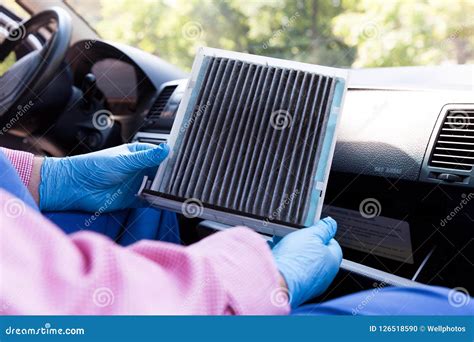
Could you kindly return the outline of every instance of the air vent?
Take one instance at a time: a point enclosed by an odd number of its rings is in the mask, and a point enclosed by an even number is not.
[[[199,70],[193,69],[195,83],[191,94],[180,103],[187,108],[180,108],[172,134],[173,155],[168,159],[156,195],[180,203],[199,203],[204,208],[220,212],[212,218],[220,222],[219,217],[237,215],[254,219],[265,224],[273,223],[286,226],[299,227],[311,224],[318,214],[318,203],[322,201],[322,195],[334,144],[333,136],[337,121],[339,107],[345,90],[344,79],[332,75],[338,69],[324,68],[325,73],[318,73],[320,67],[281,61],[237,53],[238,58],[215,57],[216,51],[212,49],[210,55],[202,58]],[[238,219],[235,224],[243,224]]]
[[[153,119],[158,118],[165,109],[167,103],[174,91],[177,87],[177,85],[169,85],[171,86],[166,86],[160,93],[155,102],[151,108],[148,114],[148,119]]]
[[[447,113],[441,126],[439,134],[434,146],[429,164],[430,166],[457,170],[471,170],[474,163],[474,110],[451,109],[446,112]]]
[[[139,142],[148,143],[158,145],[162,144],[167,142],[166,139],[154,138],[144,138],[141,137],[136,140]]]

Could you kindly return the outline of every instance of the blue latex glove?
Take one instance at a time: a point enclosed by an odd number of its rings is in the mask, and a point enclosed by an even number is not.
[[[318,222],[317,225],[294,232],[289,234],[276,244],[272,251],[274,257],[278,268],[285,280],[288,287],[291,307],[295,308],[306,301],[322,293],[327,288],[334,278],[338,271],[342,258],[342,251],[339,245],[334,238],[337,228],[337,224],[335,220],[328,217]]]
[[[41,170],[41,179],[39,187],[39,205],[41,210],[55,211],[72,210],[79,210],[93,212],[108,212],[120,209],[141,207],[146,206],[146,202],[136,196],[145,174],[152,177],[158,165],[167,157],[170,148],[164,144],[159,146],[142,143],[133,143],[119,146],[92,153],[64,158],[45,158]]]

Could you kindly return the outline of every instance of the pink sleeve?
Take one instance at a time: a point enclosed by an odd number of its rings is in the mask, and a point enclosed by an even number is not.
[[[0,314],[213,314],[286,314],[289,310],[288,304],[279,302],[275,295],[279,290],[278,273],[267,244],[257,233],[245,228],[237,228],[213,235],[189,247],[153,241],[143,241],[126,248],[120,247],[106,237],[90,232],[81,232],[68,236],[42,216],[8,193],[0,189],[0,258],[1,278],[0,289]]]
[[[21,180],[25,186],[28,186],[31,175],[34,156],[33,154],[26,152],[8,149],[0,147],[0,151],[4,153],[5,155],[10,161],[13,166],[17,171]]]

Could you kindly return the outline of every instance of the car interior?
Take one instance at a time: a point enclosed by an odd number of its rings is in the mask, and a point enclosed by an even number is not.
[[[322,301],[363,290],[384,286],[434,285],[452,288],[463,287],[473,294],[472,267],[472,254],[474,226],[474,67],[466,65],[451,66],[395,67],[351,69],[325,198],[322,217],[330,215],[338,222],[338,240],[343,248],[344,259],[337,277],[327,291],[315,300]],[[15,26],[24,19],[0,4],[0,29],[22,38],[0,41],[0,61],[10,68],[0,76],[0,146],[27,151],[40,155],[59,157],[86,153],[134,141],[159,144],[167,141],[190,74],[164,60],[134,47],[110,41],[104,41],[69,7],[60,0],[40,2],[26,1],[19,2],[31,16],[24,26]],[[182,244],[191,244],[211,234],[230,227],[222,223],[179,215]],[[105,114],[100,118],[94,117],[98,113]],[[28,80],[19,84],[16,79]]]

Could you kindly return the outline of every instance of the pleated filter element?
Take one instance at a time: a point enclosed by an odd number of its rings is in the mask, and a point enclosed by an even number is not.
[[[242,224],[261,231],[277,234],[299,227],[309,226],[319,219],[322,202],[335,142],[335,133],[344,94],[347,72],[343,70],[213,49],[203,48],[198,54],[168,142],[171,148],[170,156],[159,169],[151,188],[143,191],[144,196],[152,203],[160,207],[180,212],[189,217],[200,217],[235,225]]]

